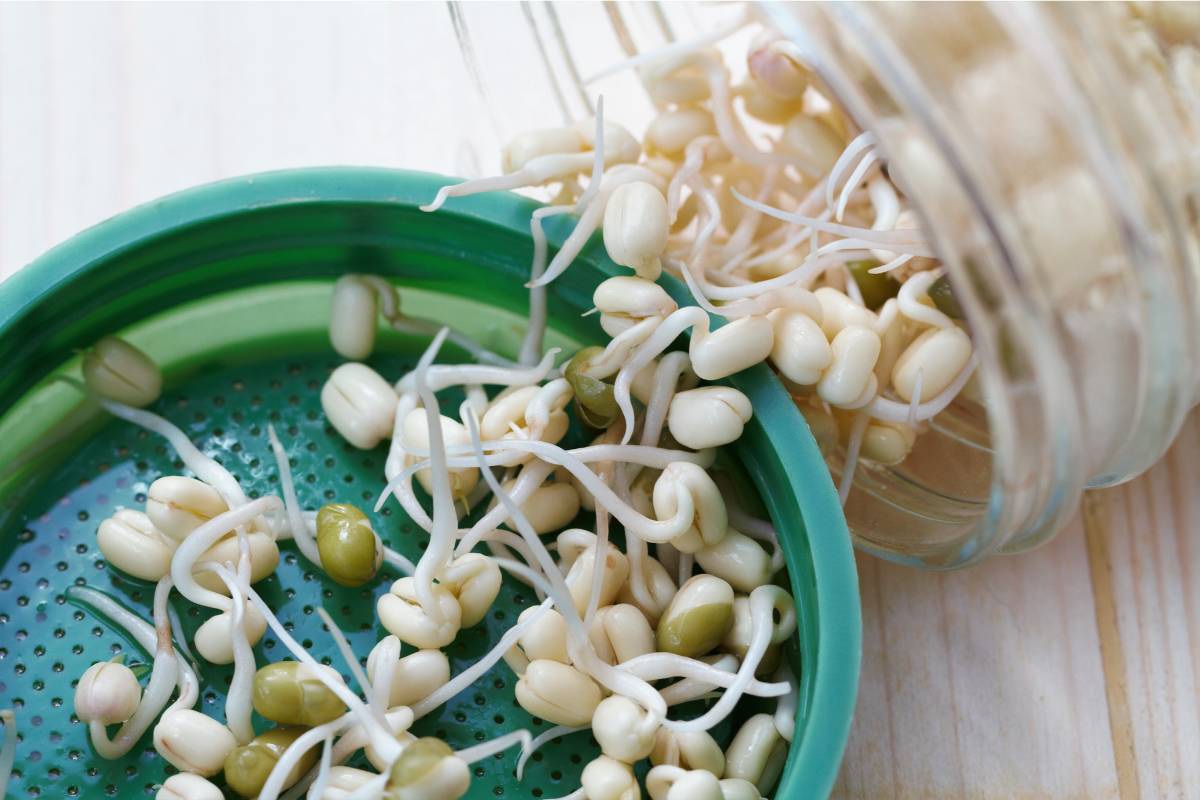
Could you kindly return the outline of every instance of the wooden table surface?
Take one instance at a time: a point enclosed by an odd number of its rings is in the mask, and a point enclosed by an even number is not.
[[[859,557],[864,621],[863,669],[857,714],[836,797],[1200,798],[1200,424],[1193,418],[1164,462],[1127,486],[1092,494],[1071,527],[1045,548],[959,573],[926,574]],[[453,169],[444,156],[431,155],[429,122],[412,98],[436,95],[438,51],[424,40],[425,26],[445,25],[445,7],[364,5],[24,5],[0,4],[0,279],[81,228],[164,193],[226,176],[279,167],[329,163],[412,164],[413,153],[435,168]],[[432,66],[412,75],[414,62]]]

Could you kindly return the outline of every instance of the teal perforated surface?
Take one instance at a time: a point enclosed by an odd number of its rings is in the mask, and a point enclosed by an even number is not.
[[[147,619],[154,586],[108,567],[94,541],[98,524],[119,507],[142,507],[148,485],[162,474],[182,474],[182,465],[159,437],[120,421],[112,421],[71,457],[27,504],[20,531],[0,557],[5,566],[0,584],[0,623],[7,634],[0,655],[0,697],[8,697],[20,716],[22,764],[13,775],[10,797],[149,796],[172,769],[156,755],[148,734],[128,758],[112,762],[94,756],[85,726],[72,715],[74,682],[90,664],[126,652],[128,663],[145,662],[149,656],[106,621],[69,601],[65,592],[74,582],[102,589]],[[356,503],[369,513],[382,486],[383,448],[368,453],[351,448],[326,424],[317,401],[321,384],[338,361],[314,358],[219,370],[167,393],[153,410],[175,421],[207,453],[232,470],[252,497],[278,492],[278,477],[267,437],[267,424],[273,424],[288,450],[301,504],[310,509],[331,501]],[[303,559],[292,543],[283,543],[278,572],[255,586],[299,642],[353,683],[314,609],[323,605],[347,635],[362,663],[375,643],[388,633],[375,621],[375,600],[397,575],[387,570],[367,589],[340,587]],[[452,747],[462,748],[523,726],[535,734],[547,726],[518,707],[513,696],[514,675],[502,663],[451,702],[418,723],[415,732],[445,739]],[[520,784],[514,779],[515,749],[475,765],[471,797],[556,797],[576,789],[581,768],[597,751],[589,734],[581,733],[551,743],[533,757]],[[533,599],[531,591],[508,579],[486,621],[462,634],[448,650],[454,675],[485,653]],[[393,502],[372,518],[380,534],[415,561],[428,537]],[[201,710],[223,720],[224,694],[233,669],[202,664]],[[189,638],[210,613],[175,595],[172,600]],[[258,664],[291,657],[269,631],[256,648]],[[376,364],[384,374],[401,375],[400,360],[388,358]],[[270,724],[256,718],[260,732]]]
[[[347,501],[379,486],[381,450],[370,464],[323,429],[314,390],[333,365],[327,343],[328,285],[345,271],[371,271],[398,281],[409,313],[453,324],[495,351],[513,352],[524,329],[530,203],[502,193],[456,200],[436,215],[417,211],[446,179],[428,175],[362,168],[327,168],[248,176],[160,199],[79,234],[0,287],[0,707],[15,705],[21,735],[11,796],[144,796],[165,772],[147,742],[122,762],[106,763],[92,754],[81,725],[70,723],[71,682],[93,660],[111,657],[115,645],[144,658],[108,626],[69,604],[63,593],[73,580],[84,579],[146,613],[151,587],[114,576],[96,563],[95,528],[117,505],[133,503],[154,477],[173,468],[161,443],[119,423],[98,427],[72,387],[53,381],[52,372],[72,374],[71,354],[114,331],[128,337],[162,364],[170,391],[158,409],[185,426],[200,445],[230,465],[252,492],[272,486],[265,425],[275,414],[301,474],[299,488],[305,504],[320,504],[326,491]],[[797,609],[800,687],[796,734],[778,796],[822,796],[833,786],[850,725],[861,650],[857,585],[846,526],[819,451],[791,400],[764,366],[730,379],[751,398],[756,414],[729,455],[758,491],[780,534]],[[313,640],[320,656],[334,656],[310,608],[322,599],[364,655],[382,631],[353,629],[373,622],[373,601],[307,574],[294,555],[263,588],[302,639]],[[570,792],[593,749],[581,734],[545,748],[520,787],[511,780],[512,752],[483,765],[469,797],[552,797]],[[516,727],[526,718],[513,705],[509,672],[502,666],[421,728],[461,745]],[[618,271],[594,242],[550,288],[552,344],[601,342],[595,316],[583,317],[597,281]],[[456,671],[482,652],[521,608],[507,589],[484,635],[463,637],[450,652]],[[377,520],[393,544],[414,557],[421,544],[397,517]],[[204,703],[219,710],[226,672],[205,671]],[[571,230],[562,217],[546,229],[554,246]],[[663,276],[663,283],[682,303],[687,289]],[[180,602],[186,627],[198,625]],[[414,353],[392,342],[384,351]]]

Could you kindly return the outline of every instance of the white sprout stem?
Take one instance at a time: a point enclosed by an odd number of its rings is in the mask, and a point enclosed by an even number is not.
[[[462,349],[475,360],[484,364],[502,367],[511,367],[515,363],[483,347],[468,336],[459,331],[450,328],[446,336],[448,342]],[[425,319],[410,317],[402,317],[390,320],[391,327],[398,332],[405,333],[424,338],[434,335],[443,327],[440,323]]]
[[[579,196],[575,207],[581,210],[586,208],[596,196],[601,188],[604,175],[605,163],[605,130],[604,97],[601,93],[598,98],[594,115],[593,142],[592,150],[593,154],[592,172],[586,188]]]
[[[385,476],[389,481],[403,470],[406,452],[404,444],[404,422],[407,417],[418,405],[418,400],[414,390],[401,391],[397,402],[394,417],[393,431],[389,447],[389,451],[385,461]],[[375,510],[380,510],[378,505]]]
[[[706,158],[715,158],[727,154],[726,149],[717,136],[702,136],[689,142],[685,149],[684,163],[675,173],[668,185],[667,196],[668,218],[673,225],[676,221],[682,204],[680,198],[683,186],[690,184],[691,179],[700,173]]]
[[[288,523],[297,546],[305,558],[317,566],[322,567],[319,551],[315,540],[304,519],[297,497],[289,458],[272,425],[268,425],[268,436],[277,465]]]
[[[792,165],[814,178],[820,176],[820,171],[793,155],[760,151],[750,141],[734,110],[729,89],[728,78],[724,65],[717,59],[705,53],[698,53],[693,62],[702,69],[708,82],[711,98],[711,109],[717,130],[723,142],[733,155],[746,163],[758,166]]]
[[[678,565],[678,573],[676,582],[678,586],[682,586],[692,576],[694,568],[694,555],[690,553],[681,553]]]
[[[386,279],[379,275],[368,273],[351,273],[346,277],[353,277],[373,290],[376,298],[380,305],[380,315],[389,321],[399,316],[400,312],[396,287]]]
[[[648,50],[615,63],[584,79],[583,83],[587,85],[614,74],[630,69],[652,64],[692,53],[717,43],[731,36],[750,22],[747,6],[739,6],[736,12],[728,21],[713,27],[710,31],[692,39],[670,43],[654,50]]]
[[[354,791],[344,797],[343,800],[380,800],[383,796],[389,777],[389,773],[383,773],[373,778]]]
[[[601,224],[609,198],[619,186],[634,182],[646,182],[657,185],[663,181],[659,175],[643,167],[628,165],[621,165],[607,173],[604,177],[598,194],[581,214],[575,227],[559,249],[542,275],[526,284],[531,288],[547,285],[560,276],[567,270]]]
[[[715,462],[715,451],[711,449],[696,451],[678,450],[656,446],[625,444],[596,444],[567,450],[554,443],[538,440],[500,439],[481,443],[484,451],[492,451],[491,455],[485,456],[485,462],[490,466],[508,466],[502,453],[507,451],[531,454],[542,460],[557,463],[566,458],[577,464],[585,464],[610,461],[637,465],[657,469],[664,469],[672,463],[684,461],[708,468]],[[478,462],[463,456],[467,445],[463,444],[446,448],[448,454],[447,465],[456,468],[476,466]],[[408,468],[427,469],[430,461],[423,461]]]
[[[920,406],[921,394],[923,386],[923,368],[918,368],[909,405],[909,413],[907,421],[910,426],[916,424],[916,415]]]
[[[731,320],[748,316],[764,316],[774,309],[788,306],[791,301],[785,294],[768,288],[764,289],[760,287],[748,296],[730,301],[718,306],[697,302],[705,310]],[[790,279],[789,284],[802,283],[807,287],[832,264],[847,261],[847,256],[820,256],[801,265],[792,273],[788,273],[784,276]],[[705,282],[703,277],[697,278],[691,271],[684,273],[690,289],[696,294],[692,281]],[[733,287],[712,287],[723,293],[743,287],[755,287],[754,283],[746,283]]]
[[[226,697],[225,708],[226,724],[240,745],[246,745],[255,735],[252,723],[252,700],[253,682],[256,671],[255,659],[244,628],[245,605],[238,579],[220,564],[208,563],[207,567],[223,581],[230,591],[233,604],[231,615],[231,633],[234,662],[234,672]]]
[[[94,748],[102,758],[112,760],[120,758],[129,752],[167,705],[178,681],[177,660],[169,659],[155,659],[150,679],[134,714],[129,720],[122,724],[115,737],[109,740],[104,723],[93,721],[89,723],[89,735]]]
[[[618,371],[627,360],[632,352],[652,335],[663,320],[662,316],[652,315],[641,320],[613,337],[602,352],[590,360],[583,371],[589,376],[601,380],[609,377]]]
[[[704,182],[700,176],[696,176],[689,181],[689,186],[702,204],[702,216],[704,220],[692,244],[690,251],[692,259],[699,262],[705,254],[709,242],[721,223],[722,219],[721,209],[714,193]]]
[[[0,713],[0,718],[5,730],[3,744],[0,748],[0,797],[7,797],[7,788],[13,769],[17,745],[17,727],[15,715],[13,709],[2,709]]]
[[[471,384],[505,386],[525,386],[539,383],[544,380],[553,368],[555,356],[560,352],[559,348],[551,348],[536,365],[528,367],[504,367],[473,364],[429,365],[426,375],[426,384],[430,390],[436,392],[451,387]],[[401,378],[394,387],[399,395],[415,391],[415,369]]]
[[[547,297],[545,285],[537,282],[545,274],[548,246],[541,220],[545,217],[586,211],[601,187],[604,170],[604,99],[601,95],[597,102],[593,140],[593,162],[591,178],[586,189],[574,205],[567,207],[546,207],[535,210],[531,216],[530,230],[534,243],[534,254],[530,272],[529,309],[526,333],[519,352],[519,364],[535,364],[541,354],[547,322]]]
[[[642,432],[639,442],[640,446],[657,446],[661,437],[663,426],[680,379],[690,368],[690,359],[685,352],[672,352],[664,355],[657,365],[654,376],[652,392],[644,413]]]
[[[509,628],[493,648],[472,665],[426,697],[412,705],[411,709],[415,719],[420,719],[464,690],[490,670],[517,641],[523,633],[551,607],[553,600],[547,599],[537,607],[538,611]]]
[[[405,468],[389,481],[377,500],[373,510],[377,513],[382,509],[389,496],[395,496],[402,508],[412,521],[427,532],[431,531],[433,524],[432,519],[425,510],[416,496],[413,486],[413,480],[416,473],[422,469],[428,468],[429,460]]]
[[[322,667],[289,633],[270,608],[252,588],[247,591],[249,600],[259,609],[267,623],[283,645],[300,661],[312,668],[318,679],[338,697],[357,718],[370,738],[371,745],[376,749],[384,760],[389,762],[398,756],[401,748],[392,734],[379,724],[363,701],[340,681],[330,678]]]
[[[867,173],[879,160],[877,152],[873,150],[867,153],[859,163],[843,187],[838,199],[835,215],[837,222],[842,222],[851,197],[865,179]],[[872,230],[879,230],[873,223]]]
[[[729,190],[739,202],[777,219],[799,225],[807,226],[821,232],[853,238],[876,245],[886,246],[889,250],[897,252],[908,252],[914,255],[929,257],[936,257],[931,248],[920,237],[919,231],[912,229],[880,231],[828,222],[818,218],[787,212],[759,202],[742,194],[734,187]]]
[[[661,689],[660,692],[668,706],[674,706],[695,700],[708,694],[718,687],[713,684],[694,678],[683,678]],[[725,654],[712,662],[711,666],[715,669],[731,674],[737,671],[739,663],[738,659],[730,654]]]
[[[478,178],[440,188],[431,204],[420,206],[420,210],[427,212],[437,211],[448,199],[487,192],[512,190],[540,184],[574,175],[587,170],[593,159],[591,152],[542,155],[529,160],[521,169],[505,175]]]
[[[401,643],[394,637],[387,637],[382,642],[378,657],[374,680],[370,684],[367,693],[368,705],[378,717],[385,720],[395,673],[401,653]]]
[[[666,707],[658,693],[649,683],[617,670],[604,662],[596,655],[586,628],[580,617],[561,573],[525,515],[482,462],[483,458],[477,420],[473,414],[468,413],[466,423],[477,458],[481,461],[482,472],[500,503],[506,507],[519,533],[525,538],[549,581],[551,592],[549,601],[557,605],[567,627],[569,655],[576,666],[611,691],[629,697],[642,705],[650,718],[665,718]],[[595,483],[613,498],[618,499],[604,482],[588,471]],[[606,505],[599,494],[593,490],[597,506]],[[600,569],[603,562],[598,552],[595,558],[596,569]],[[689,505],[691,495],[685,491]],[[694,512],[689,511],[689,521]]]
[[[780,227],[779,234],[783,240],[781,244],[745,261],[746,266],[754,266],[771,261],[791,252],[800,244],[811,237],[814,232],[812,228],[801,228],[797,230],[790,230]],[[795,213],[811,215],[815,213],[822,222],[828,222],[832,217],[832,211],[829,207],[822,210],[820,206],[823,194],[829,184],[828,179],[823,179],[814,185],[796,207]]]
[[[508,531],[500,530],[493,530],[484,535],[483,541],[490,544],[499,545],[507,550],[511,548],[524,559],[526,564],[534,564],[535,560],[525,541],[518,535]]]
[[[907,317],[915,321],[943,329],[955,326],[951,318],[936,308],[926,305],[922,300],[928,297],[928,290],[944,273],[942,267],[917,273],[903,283],[897,294],[900,312]]]
[[[534,453],[543,463],[532,463],[526,466],[518,477],[513,494],[514,500],[522,504],[545,480],[553,470],[549,464],[563,466],[594,494],[598,485],[606,503],[611,503],[610,510],[627,529],[632,529],[649,542],[668,541],[687,529],[676,530],[682,522],[682,511],[669,520],[656,521],[643,516],[603,485],[585,463],[591,461],[623,461],[661,469],[676,461],[688,461],[706,468],[711,465],[714,454],[710,451],[689,452],[629,445],[599,445],[569,451],[546,442],[523,440],[500,440],[484,444],[484,448]],[[488,511],[459,542],[456,553],[460,555],[473,549],[486,533],[504,522],[509,516],[502,506],[496,506]],[[399,491],[416,471],[429,468],[430,461],[423,461],[410,466],[386,487],[378,508],[389,493],[396,491],[398,497],[403,497]],[[456,468],[474,466],[478,462],[452,457],[447,459],[447,466]],[[413,520],[421,525],[420,518],[414,515]],[[688,494],[688,509],[692,502]],[[458,448],[448,448],[452,453]]]
[[[383,560],[387,563],[406,575],[412,575],[415,571],[415,566],[412,561],[398,552],[385,546],[383,549]]]
[[[347,729],[335,745],[333,756],[334,762],[340,764],[349,758],[352,754],[371,743],[367,735],[358,723]],[[406,706],[397,706],[388,711],[386,717],[389,729],[396,735],[409,729],[413,723],[414,718],[411,709]]]
[[[326,736],[323,743],[321,756],[317,769],[317,775],[312,787],[311,795],[317,800],[322,800],[332,765],[332,750],[333,740],[332,736]]]
[[[542,445],[533,452],[542,460],[565,468],[594,496],[596,503],[603,505],[626,528],[647,541],[668,541],[680,535],[691,526],[695,512],[692,494],[681,484],[677,489],[677,509],[675,515],[665,520],[653,520],[643,515],[624,501],[606,484],[574,453],[543,442],[512,442],[513,446]],[[509,516],[516,519],[509,508]],[[610,457],[601,460],[615,460]]]
[[[655,556],[669,574],[678,572],[678,568],[679,558],[681,554],[674,546],[668,543],[657,543],[655,551]]]
[[[173,645],[171,622],[167,611],[170,592],[173,587],[169,577],[165,577],[157,583],[153,603],[153,620],[155,629],[157,649],[155,655],[155,664],[165,659],[174,663],[177,687],[179,691],[175,701],[171,704],[170,709],[186,709],[194,706],[199,696],[199,681],[196,672],[180,658]]]
[[[908,423],[910,418],[919,423],[932,418],[949,406],[970,379],[978,364],[977,356],[973,355],[968,363],[947,388],[937,395],[921,404],[914,415],[908,404],[901,403],[878,396],[864,408],[871,417],[887,422],[900,423]]]
[[[714,299],[730,301],[761,296],[769,292],[797,285],[808,287],[832,267],[862,258],[870,253],[870,243],[855,239],[841,239],[823,245],[796,267],[776,277],[756,282],[744,283],[732,286],[720,286],[705,284],[707,294]],[[721,307],[720,314],[725,315],[725,308]]]
[[[434,579],[450,560],[454,549],[458,520],[450,484],[449,473],[446,467],[446,456],[439,404],[435,393],[426,385],[425,374],[441,346],[447,330],[443,328],[426,349],[414,371],[416,390],[424,408],[429,449],[431,489],[433,512],[430,539],[417,564],[414,574],[415,593],[424,612],[437,622],[443,621],[443,612],[433,592]]]
[[[148,657],[153,658],[159,649],[159,633],[155,625],[147,622],[101,591],[85,586],[70,586],[67,591],[68,598],[79,601],[111,622],[132,638]],[[198,686],[198,679],[193,666],[180,658],[180,670],[181,700]],[[194,703],[195,695],[191,695],[189,706]]]
[[[795,717],[798,704],[798,684],[794,675],[786,664],[782,664],[776,672],[774,677],[779,681],[786,682],[790,688],[788,692],[777,699],[776,707],[773,717],[776,728],[781,737],[791,744],[793,740],[796,724]]]
[[[653,681],[671,678],[681,678],[704,682],[711,687],[728,688],[737,683],[737,673],[731,670],[725,670],[702,661],[666,652],[656,652],[639,656],[619,664],[616,668],[648,681]],[[746,683],[745,694],[764,697],[779,697],[790,691],[787,682],[767,683],[754,679]]]
[[[836,160],[827,177],[825,188],[825,199],[826,207],[832,209],[836,206],[834,197],[837,185],[841,182],[841,178],[854,162],[859,155],[875,146],[876,140],[874,134],[870,132],[863,132],[850,141]]]
[[[501,453],[508,451],[533,454],[542,460],[553,461],[563,458],[569,458],[579,463],[591,463],[609,461],[636,464],[646,467],[661,469],[676,461],[687,461],[708,469],[715,461],[715,452],[712,448],[698,451],[678,450],[654,446],[623,444],[597,444],[566,450],[556,444],[539,440],[504,438],[480,442],[485,451],[496,451],[484,458],[488,467],[503,466],[515,466]],[[476,467],[479,461],[466,455],[472,451],[468,444],[446,446],[446,466],[454,468]],[[414,474],[418,471],[430,468],[429,452],[413,450],[410,455],[427,459],[406,468],[405,472]]]
[[[894,297],[888,299],[878,311],[873,326],[873,330],[879,335],[881,339],[886,336],[892,326],[900,321],[899,306],[898,301]]]
[[[552,414],[565,408],[574,395],[568,380],[559,377],[542,386],[529,402],[524,413],[530,439],[540,440],[548,425]]]
[[[750,298],[740,299],[718,306],[712,303],[704,287],[708,284],[704,275],[698,275],[687,263],[670,259],[666,262],[681,274],[697,306],[705,311],[729,319],[764,313],[764,310],[759,302]],[[700,266],[698,262],[694,262],[696,266]]]
[[[544,731],[530,741],[526,746],[518,759],[515,773],[518,781],[522,781],[524,769],[530,757],[547,742],[581,731],[587,730],[587,727],[573,727],[561,725],[557,725]]]
[[[726,506],[727,518],[730,526],[756,540],[778,546],[778,535],[773,525],[769,521],[754,517],[741,508],[727,500]],[[726,499],[730,496],[726,494]]]
[[[183,625],[177,611],[173,605],[168,604],[167,612],[171,625],[172,630],[179,633],[178,638],[174,641],[174,645],[183,656],[190,662],[195,662],[196,658],[187,643],[186,636],[183,635]],[[0,798],[4,794],[0,791]]]
[[[372,702],[374,696],[373,687],[366,673],[356,657],[350,644],[343,632],[323,606],[317,606],[316,611],[318,615],[327,628],[343,660],[347,665],[351,674],[355,679],[364,695],[368,700],[368,707],[373,713],[378,722],[386,728],[386,701],[382,709]],[[390,680],[386,687],[390,689]]]
[[[852,487],[860,450],[866,429],[871,419],[870,414],[859,411],[854,417],[847,443],[842,471],[839,477],[838,490],[839,499],[842,506],[845,506],[849,494]]]
[[[432,521],[415,494],[413,479],[417,472],[431,467],[428,459],[409,466],[391,478],[377,500],[374,508],[377,513],[383,506],[389,496],[394,496],[412,522],[427,532],[432,531]],[[459,545],[457,552],[467,552],[476,545],[482,532],[502,523],[506,518],[503,512],[493,508],[471,528],[472,534],[469,546]],[[446,462],[447,467],[475,467],[475,459],[463,457],[455,458],[451,454],[467,452],[463,447],[445,447],[448,456]],[[489,460],[493,466],[512,466],[525,459],[514,456],[496,456]],[[486,495],[486,484],[479,484],[483,488],[479,495],[479,501]],[[526,501],[528,496],[522,496],[520,503]],[[428,454],[412,453],[417,457]],[[500,440],[506,442],[523,440]],[[530,494],[537,486],[529,489]],[[541,480],[548,476],[548,471]]]
[[[648,570],[646,566],[649,557],[647,543],[637,535],[626,533],[626,553],[630,566],[630,574],[629,583],[631,592],[639,605],[646,608],[659,608],[659,604],[652,594],[648,585]]]
[[[504,542],[485,540],[485,544],[491,556],[495,559],[512,563],[520,563],[515,559],[514,554]],[[527,580],[521,575],[512,572],[514,578],[519,582],[534,589],[535,595],[539,603],[545,599],[545,593],[533,586],[531,582]]]
[[[602,567],[607,556],[610,537],[610,516],[604,508],[598,505],[595,509],[595,534],[593,567],[588,597],[583,618],[584,627],[589,629],[599,606],[599,602],[604,580],[605,571]],[[613,469],[612,462],[603,462],[599,477],[607,486],[611,481]]]
[[[621,444],[627,443],[632,435],[634,427],[634,412],[630,394],[630,388],[634,377],[654,359],[665,351],[679,335],[691,327],[692,333],[690,347],[695,347],[707,337],[710,323],[708,313],[697,307],[691,306],[677,310],[664,319],[651,336],[631,354],[628,360],[618,373],[614,385],[614,397],[622,413],[626,427]]]
[[[546,576],[535,568],[511,559],[503,557],[494,557],[495,562],[500,567],[511,574],[524,580],[544,596],[549,596],[552,592],[551,585]]]
[[[109,596],[98,590],[85,586],[70,586],[66,593],[69,599],[77,600],[103,616],[132,638],[148,657],[152,658],[158,649],[156,627],[142,619]],[[185,663],[183,668],[191,672],[191,666]]]
[[[853,277],[848,266],[843,265],[842,269],[843,273],[843,278],[845,285],[846,293],[855,304],[865,308],[866,304],[857,281]]]
[[[134,408],[114,401],[101,399],[100,403],[110,414],[158,434],[167,440],[187,467],[200,479],[218,491],[231,508],[245,504],[247,499],[235,477],[224,467],[198,449],[181,429],[162,417],[146,410]]]
[[[309,729],[291,743],[284,751],[272,769],[257,796],[257,800],[276,800],[287,778],[306,753],[320,742],[346,729],[355,721],[356,715],[351,711],[330,722]]]
[[[477,413],[481,414],[485,411],[489,404],[489,399],[485,389],[482,385],[474,384],[468,384],[463,387],[465,396]]]
[[[732,681],[718,700],[705,714],[688,721],[663,720],[664,727],[680,732],[702,731],[711,729],[727,717],[750,685],[755,682],[754,675],[768,646],[780,634],[773,622],[773,615],[783,590],[771,585],[757,587],[749,596],[752,630],[746,655]]]
[[[889,180],[881,174],[876,174],[868,180],[868,196],[875,213],[875,217],[871,227],[876,230],[889,230],[894,229],[900,213],[900,202],[895,188]]]
[[[187,599],[197,604],[227,612],[232,606],[231,599],[203,587],[195,580],[192,571],[197,561],[205,552],[230,531],[247,524],[262,514],[283,508],[281,501],[273,495],[268,495],[232,509],[212,518],[195,529],[175,551],[171,564],[171,576],[179,592]]]
[[[873,274],[885,274],[901,267],[906,264],[915,257],[908,254],[903,254],[877,267],[872,268],[867,271]]]
[[[723,258],[728,258],[719,271],[730,272],[745,259],[750,251],[750,247],[762,221],[762,213],[750,209],[742,215],[737,227],[721,249]],[[771,166],[765,170],[758,198],[761,202],[765,202],[773,193],[780,171],[779,166]]]
[[[520,729],[497,737],[489,741],[455,752],[455,755],[469,765],[502,752],[517,744],[521,745],[523,754],[530,746],[533,738],[529,731],[525,729]]]
[[[459,541],[455,554],[462,555],[471,551],[488,534],[508,519],[508,514],[503,504],[497,504],[484,515]],[[554,469],[551,465],[540,462],[535,462],[524,467],[518,476],[511,492],[511,496],[518,505],[525,503],[548,478]]]
[[[529,310],[527,328],[519,353],[519,362],[523,365],[532,365],[539,359],[542,349],[547,321],[547,311],[546,290],[545,286],[533,286],[529,292]],[[534,282],[544,273],[548,251],[548,244],[542,223],[543,218],[572,213],[579,205],[573,206],[547,206],[535,210],[531,216],[530,231],[534,246],[534,252],[530,273],[530,282]]]
[[[166,612],[166,604],[171,588],[170,578],[163,578],[156,586],[154,601],[154,645],[151,650],[154,654],[152,672],[146,688],[132,717],[121,725],[115,737],[109,739],[105,725],[98,721],[89,722],[89,733],[93,745],[100,756],[110,760],[120,758],[130,751],[136,743],[169,703],[171,695],[180,683],[180,661],[175,655],[171,640],[170,624]],[[181,700],[185,697],[181,687]]]
[[[755,255],[748,257],[743,263],[744,267],[751,268],[772,262],[790,255],[797,250],[799,246],[813,237],[814,232],[812,228],[801,227],[792,229],[780,229],[788,231],[781,242],[770,249],[764,250]],[[832,219],[832,211],[826,210],[817,213],[817,218],[824,222]]]

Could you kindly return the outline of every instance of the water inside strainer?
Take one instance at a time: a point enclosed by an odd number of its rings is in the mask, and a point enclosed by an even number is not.
[[[181,474],[182,466],[160,438],[114,420],[77,450],[26,502],[0,543],[0,704],[16,710],[21,739],[9,797],[149,796],[173,769],[155,753],[148,733],[126,758],[109,762],[93,754],[85,726],[73,717],[74,682],[91,663],[125,652],[129,663],[148,661],[148,656],[106,622],[68,601],[64,592],[74,583],[101,588],[147,619],[154,586],[108,569],[96,545],[96,526],[120,506],[142,507],[148,485],[163,474]],[[270,361],[214,371],[169,390],[153,409],[181,426],[203,451],[215,457],[236,475],[251,497],[278,492],[278,479],[267,439],[267,424],[273,424],[289,452],[301,504],[309,509],[334,500],[356,503],[369,512],[382,485],[384,450],[365,453],[348,446],[325,422],[317,399],[322,382],[338,363],[333,357]],[[354,685],[314,610],[323,605],[346,633],[361,661],[386,632],[375,618],[375,600],[391,583],[383,576],[370,589],[346,589],[325,578],[286,543],[276,573],[255,586],[299,642]],[[434,735],[460,749],[523,726],[535,735],[549,726],[519,708],[513,696],[514,676],[501,661],[486,677],[414,726],[417,735]],[[533,756],[520,783],[514,775],[516,749],[474,765],[470,797],[557,797],[575,790],[582,767],[599,751],[588,732],[553,741]],[[487,652],[533,598],[531,591],[509,579],[484,623],[461,634],[447,650],[455,675]],[[416,561],[428,537],[392,503],[372,519],[389,544]],[[233,668],[202,664],[201,711],[223,720],[224,696]],[[173,595],[188,641],[208,613]],[[256,649],[258,664],[289,657],[269,630]],[[407,361],[394,357],[378,359],[373,365],[384,375],[400,375]],[[728,742],[730,720],[712,732],[719,742]],[[737,709],[740,720],[757,706],[747,698]],[[257,731],[271,725],[255,715]]]

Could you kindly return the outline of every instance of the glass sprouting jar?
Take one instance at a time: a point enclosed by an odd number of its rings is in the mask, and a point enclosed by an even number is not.
[[[874,133],[892,176],[909,196],[941,258],[976,345],[980,366],[967,391],[918,438],[909,459],[893,467],[861,462],[845,511],[860,547],[891,559],[936,568],[960,567],[996,554],[1027,550],[1051,538],[1071,517],[1085,488],[1114,485],[1142,473],[1164,453],[1199,396],[1200,372],[1200,23],[1196,4],[827,3],[762,5],[773,24],[799,45],[811,67],[862,129]],[[842,468],[842,454],[828,455],[835,476]]]

